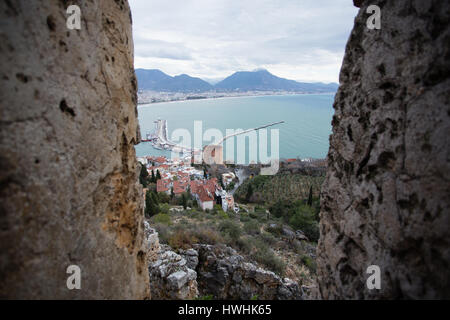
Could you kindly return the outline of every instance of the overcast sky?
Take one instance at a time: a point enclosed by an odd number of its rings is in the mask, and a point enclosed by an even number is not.
[[[210,0],[129,0],[132,12],[135,53],[135,68],[158,69],[172,76],[184,73],[201,78],[223,78],[237,71],[265,68],[277,76],[302,81],[338,82],[338,77],[346,43],[358,10],[350,0]]]

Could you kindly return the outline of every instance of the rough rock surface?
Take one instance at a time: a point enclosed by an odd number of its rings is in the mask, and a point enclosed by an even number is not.
[[[149,264],[149,270],[151,285],[151,291],[152,299],[192,299],[198,296],[197,281],[196,282],[197,273],[192,269],[189,266],[186,259],[182,256],[172,251],[170,247],[166,245],[161,245],[158,254],[157,260]]]
[[[69,30],[66,26],[68,2],[59,0],[39,1],[16,0],[12,1],[0,1],[0,100],[2,105],[0,111],[0,298],[57,298],[64,299],[81,298],[116,299],[149,297],[149,290],[142,207],[142,189],[138,186],[134,145],[139,139],[136,104],[136,81],[133,68],[133,49],[130,10],[126,1],[71,1],[81,7],[81,30]],[[75,264],[81,268],[81,290],[68,290],[66,267]]]
[[[155,229],[150,227],[150,225],[148,221],[144,221],[144,226],[145,238],[147,242],[147,258],[149,262],[154,262],[158,259],[159,251],[160,251],[159,236]]]
[[[264,300],[278,300],[301,299],[302,295],[299,287],[297,283],[287,278],[282,279],[273,272],[265,270],[245,261],[234,249],[221,245],[212,245],[198,244],[193,247],[198,253],[197,279],[199,290],[201,296],[212,295],[216,299],[250,299],[254,297]]]
[[[450,3],[446,1],[375,1],[363,1],[347,46],[340,77],[341,85],[336,95],[334,106],[333,131],[328,158],[327,176],[322,188],[321,235],[318,250],[318,271],[321,296],[326,299],[341,298],[450,298],[450,273],[449,195],[450,167],[449,162],[450,106]],[[367,15],[366,10],[369,4],[377,4],[381,9],[381,30],[369,30],[366,26]],[[367,290],[366,285],[368,265],[378,265],[381,270],[381,289]]]
[[[211,295],[215,299],[250,299],[254,297],[265,300],[274,299],[283,300],[302,299],[307,293],[301,293],[308,288],[299,288],[297,283],[287,278],[282,279],[274,273],[260,268],[253,264],[248,262],[233,249],[224,245],[216,245],[196,244],[193,249],[181,250],[177,253],[168,245],[159,245],[159,249],[157,259],[149,263],[149,270],[152,299],[193,299],[198,297]]]

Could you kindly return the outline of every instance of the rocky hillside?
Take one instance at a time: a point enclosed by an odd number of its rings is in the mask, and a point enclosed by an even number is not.
[[[320,289],[323,299],[345,298],[450,298],[450,265],[449,206],[450,202],[448,184],[450,177],[449,145],[450,119],[450,82],[449,75],[450,3],[446,1],[376,1],[355,1],[362,4],[347,46],[340,77],[341,84],[334,103],[333,131],[328,158],[328,169],[322,192],[318,269]],[[366,10],[370,3],[381,7],[381,30],[369,30],[366,26],[367,15]],[[381,272],[381,290],[369,290],[366,286],[366,270],[369,265],[379,265]]]
[[[158,233],[146,222],[147,234],[152,236],[148,241],[153,250],[156,254],[149,259],[149,271],[151,282],[151,291],[153,299],[239,299],[284,300],[301,299],[306,297],[298,283],[288,278],[282,278],[273,272],[264,269],[247,260],[234,249],[223,244],[210,245],[206,244],[194,244],[192,248],[175,250],[166,244],[159,245]]]
[[[130,10],[126,1],[76,1],[81,9],[81,30],[69,30],[66,26],[67,2],[58,0],[40,1],[0,1],[1,36],[0,47],[0,99],[2,103],[0,110],[0,226],[0,298],[71,299],[141,299],[149,297],[149,277],[147,271],[147,249],[143,231],[142,190],[138,183],[134,145],[139,139],[136,105],[136,82],[133,66],[133,45]],[[65,283],[70,275],[65,272],[69,265],[78,265],[81,271],[81,290],[69,290]]]

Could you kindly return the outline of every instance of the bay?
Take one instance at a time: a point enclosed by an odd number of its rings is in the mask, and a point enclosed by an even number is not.
[[[145,138],[147,133],[154,129],[154,121],[158,119],[167,119],[169,139],[175,129],[183,128],[189,130],[193,140],[194,132],[194,121],[198,120],[202,121],[203,134],[208,128],[218,128],[224,136],[227,129],[248,129],[279,121],[285,121],[285,123],[268,128],[268,136],[270,137],[270,129],[279,129],[279,155],[280,159],[295,158],[326,158],[329,146],[329,136],[331,132],[331,122],[334,111],[332,107],[335,94],[305,94],[301,95],[285,95],[234,97],[212,99],[192,100],[142,105],[138,105],[138,116],[142,138]],[[143,142],[135,146],[137,157],[149,155],[160,155],[171,156],[169,151],[154,149],[150,143]],[[203,145],[207,145],[211,141],[203,141]],[[248,154],[248,144],[245,150]],[[270,151],[270,138],[268,150]]]

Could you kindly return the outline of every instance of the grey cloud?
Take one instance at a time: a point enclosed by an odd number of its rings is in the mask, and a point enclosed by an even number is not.
[[[164,61],[160,64],[155,58],[161,58],[187,62],[170,65],[170,69],[176,73],[186,73],[204,77],[218,77],[239,70],[249,70],[259,66],[270,65],[272,69],[282,65],[278,70],[298,70],[305,73],[307,69],[312,74],[288,74],[292,78],[305,78],[313,77],[331,81],[337,81],[341,61],[346,43],[358,9],[354,7],[351,0],[257,0],[187,0],[181,1],[159,0],[130,0],[133,17],[133,29],[135,45],[135,56],[140,64],[136,67],[157,68],[169,67]],[[334,64],[331,68],[323,69],[326,64]]]
[[[170,59],[177,60],[191,60],[192,56],[188,49],[181,43],[176,43],[159,40],[139,38],[137,39],[135,45],[135,55],[143,57],[153,57]]]

